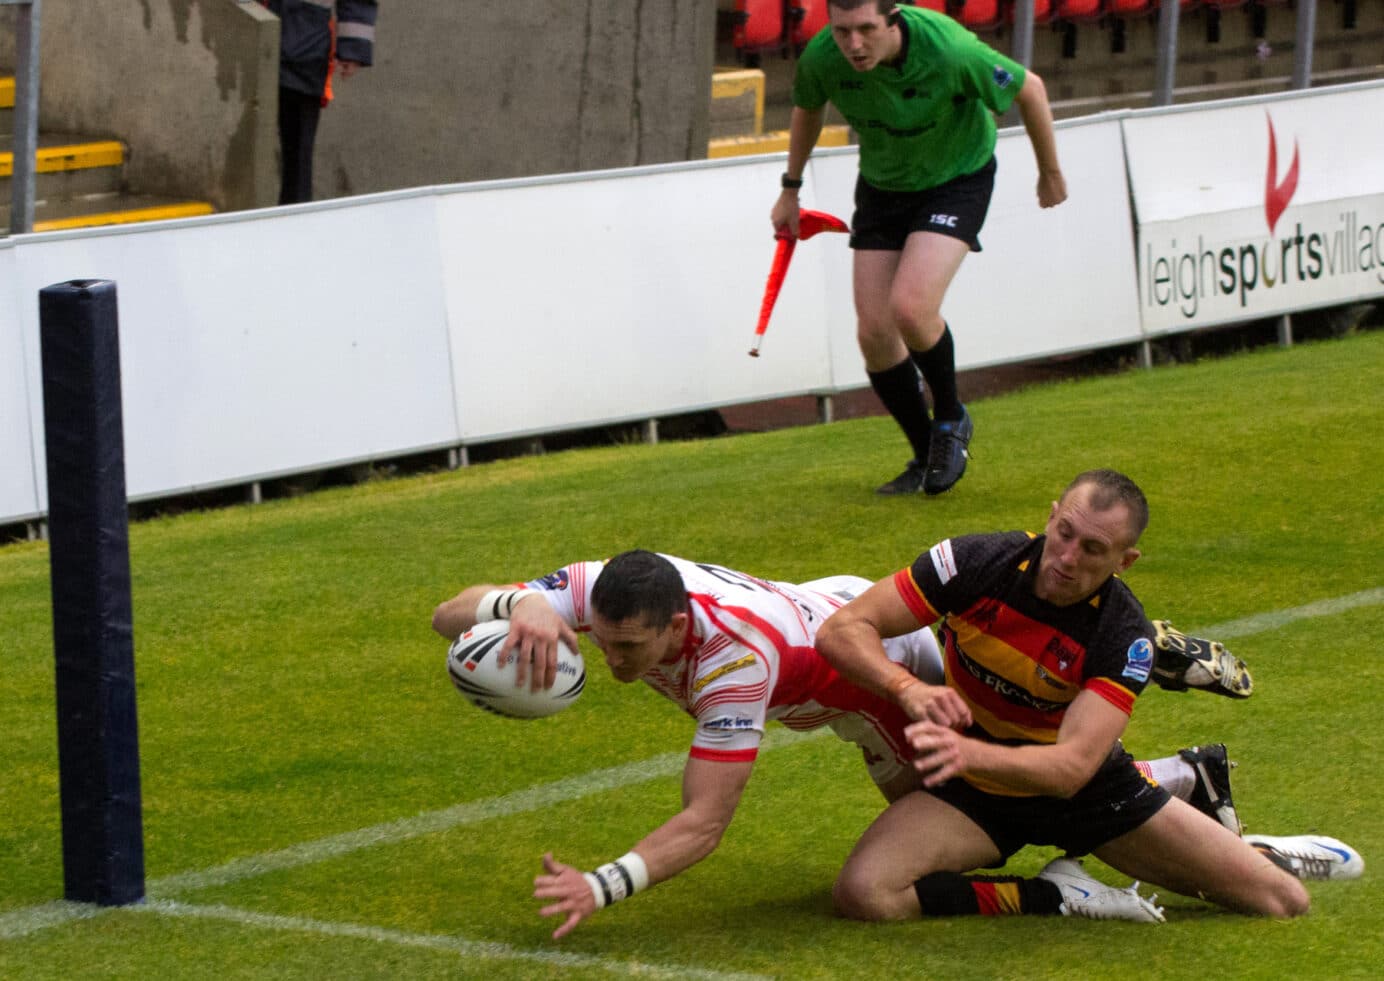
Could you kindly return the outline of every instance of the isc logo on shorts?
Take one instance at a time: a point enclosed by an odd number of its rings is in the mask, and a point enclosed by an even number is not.
[[[941,225],[946,227],[955,228],[958,220],[958,216],[935,213],[930,216],[929,223],[936,225]]]

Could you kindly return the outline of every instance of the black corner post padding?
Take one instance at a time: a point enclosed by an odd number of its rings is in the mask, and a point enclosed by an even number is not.
[[[125,482],[116,286],[111,281],[75,280],[39,290],[39,305],[60,781],[64,890],[66,899],[109,906],[139,902],[145,894],[141,791],[137,732],[127,503]]]

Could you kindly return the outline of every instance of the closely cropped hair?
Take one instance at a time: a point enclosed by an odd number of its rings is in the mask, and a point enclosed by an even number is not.
[[[666,627],[676,613],[685,612],[688,600],[685,586],[676,568],[663,556],[644,550],[631,550],[619,554],[608,561],[594,583],[591,601],[593,610],[608,620],[616,622],[637,618],[645,625],[657,629]]]
[[[875,5],[879,13],[887,16],[898,4],[898,0],[828,0],[828,7],[834,7],[846,11],[851,11],[871,4]],[[911,4],[912,0],[902,0],[907,5]]]
[[[1132,545],[1136,543],[1148,525],[1149,519],[1149,509],[1145,495],[1132,479],[1120,472],[1110,469],[1094,469],[1079,474],[1068,486],[1061,497],[1065,498],[1072,490],[1084,484],[1095,484],[1095,490],[1090,501],[1097,510],[1104,511],[1118,504],[1123,504],[1127,507],[1133,527]]]

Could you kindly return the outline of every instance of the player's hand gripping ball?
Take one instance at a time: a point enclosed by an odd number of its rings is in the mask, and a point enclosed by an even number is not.
[[[483,709],[508,718],[533,719],[552,715],[576,701],[585,686],[586,674],[582,655],[559,641],[556,680],[552,688],[532,690],[528,676],[522,686],[516,685],[517,659],[507,656],[502,664],[500,655],[509,633],[509,621],[493,620],[480,623],[464,633],[451,644],[447,658],[447,670],[452,683],[463,697]]]

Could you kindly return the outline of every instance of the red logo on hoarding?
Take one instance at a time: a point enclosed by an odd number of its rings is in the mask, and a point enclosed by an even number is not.
[[[1265,213],[1272,236],[1276,223],[1286,209],[1297,187],[1299,172],[1299,159],[1297,142],[1295,137],[1292,163],[1280,184],[1277,178],[1277,162],[1276,137],[1271,117],[1268,117],[1269,141],[1265,199]]]

